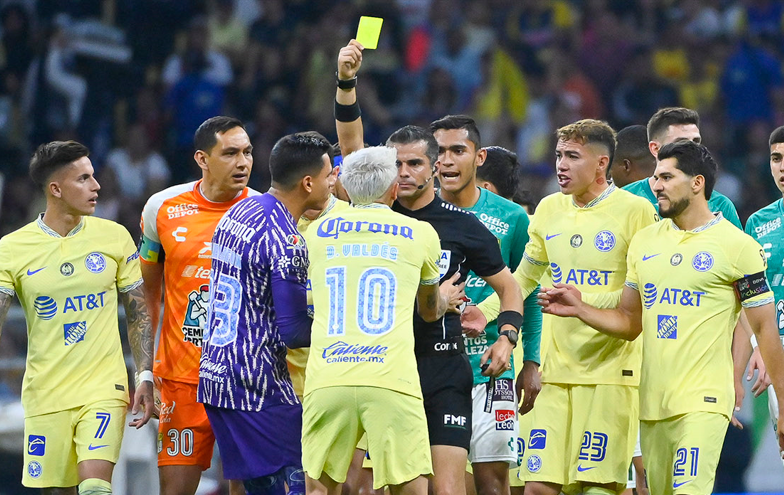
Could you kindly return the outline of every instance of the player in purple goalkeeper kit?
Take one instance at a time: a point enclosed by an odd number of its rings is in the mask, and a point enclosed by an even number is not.
[[[220,221],[213,237],[209,316],[204,334],[199,376],[198,400],[204,404],[223,459],[224,476],[228,479],[241,479],[248,494],[284,495],[286,483],[290,494],[304,494],[304,476],[301,470],[301,439],[302,407],[293,389],[286,363],[286,348],[309,346],[311,320],[307,313],[306,290],[308,259],[306,245],[297,230],[297,221],[306,210],[323,206],[328,198],[333,180],[331,146],[318,133],[300,133],[280,138],[269,156],[272,187],[268,193],[241,201],[231,208]]]

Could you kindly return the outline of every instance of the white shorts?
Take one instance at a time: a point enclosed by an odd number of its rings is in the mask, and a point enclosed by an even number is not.
[[[493,393],[489,394],[487,384],[475,385],[472,390],[472,434],[468,459],[471,463],[494,462],[507,462],[511,468],[518,466],[517,438],[519,430],[517,408],[517,399],[513,379],[497,379]],[[488,395],[492,395],[492,402],[489,413],[485,411],[489,402]]]
[[[636,471],[632,462],[630,465],[627,483],[627,488],[636,488],[636,482],[637,480],[636,475]],[[640,437],[640,432],[638,429],[637,441],[634,449],[633,458],[640,457],[642,456]]]

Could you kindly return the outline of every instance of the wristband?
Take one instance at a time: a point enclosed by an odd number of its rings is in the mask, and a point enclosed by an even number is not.
[[[750,341],[753,349],[756,349],[758,346],[756,335],[752,335],[750,338]]]
[[[149,370],[144,370],[135,374],[135,386],[138,388],[142,382],[148,382],[153,383],[153,372]]]
[[[361,110],[357,101],[350,105],[344,105],[335,101],[334,108],[334,116],[337,121],[342,122],[353,122],[361,117]]]
[[[500,332],[503,325],[509,324],[513,326],[515,330],[519,332],[523,322],[523,318],[522,314],[516,311],[506,310],[508,311],[502,311],[498,316],[496,320],[497,327]]]
[[[355,88],[357,84],[357,76],[355,76],[351,79],[345,80],[340,79],[337,71],[335,74],[337,87],[342,90],[346,90]]]

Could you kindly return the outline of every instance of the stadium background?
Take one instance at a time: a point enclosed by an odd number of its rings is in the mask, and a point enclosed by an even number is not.
[[[784,2],[769,0],[483,0],[342,0],[1,0],[0,5],[0,235],[19,228],[44,208],[43,198],[27,177],[27,160],[36,145],[52,139],[77,139],[87,144],[102,188],[97,214],[119,221],[138,237],[138,219],[146,197],[167,185],[195,177],[198,171],[192,160],[191,137],[202,120],[220,113],[245,120],[254,146],[255,166],[249,185],[263,191],[268,187],[267,157],[273,143],[285,133],[314,129],[335,140],[332,110],[337,51],[354,35],[359,15],[376,15],[385,18],[379,50],[366,52],[359,87],[367,142],[378,143],[403,123],[425,124],[448,113],[469,113],[478,120],[485,144],[501,145],[519,153],[523,186],[534,202],[556,189],[553,177],[554,128],[581,118],[602,118],[618,130],[630,124],[644,124],[660,106],[682,105],[700,111],[703,141],[717,157],[722,171],[716,188],[733,200],[742,219],[779,196],[768,171],[768,134],[784,121],[784,81],[782,73]],[[730,431],[719,470],[717,491],[784,491],[784,470],[777,458],[764,397],[747,401],[741,414],[746,430]],[[0,348],[0,493],[18,493],[21,437],[13,428],[26,350],[24,322],[18,307],[12,308]]]

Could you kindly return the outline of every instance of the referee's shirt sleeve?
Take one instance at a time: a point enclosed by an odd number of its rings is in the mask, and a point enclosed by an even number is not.
[[[426,255],[421,269],[420,280],[420,285],[434,285],[439,283],[440,279],[440,274],[438,266],[438,261],[441,255],[440,240],[437,233],[432,226],[424,222],[420,222],[419,225],[422,232],[422,247],[425,251]]]

